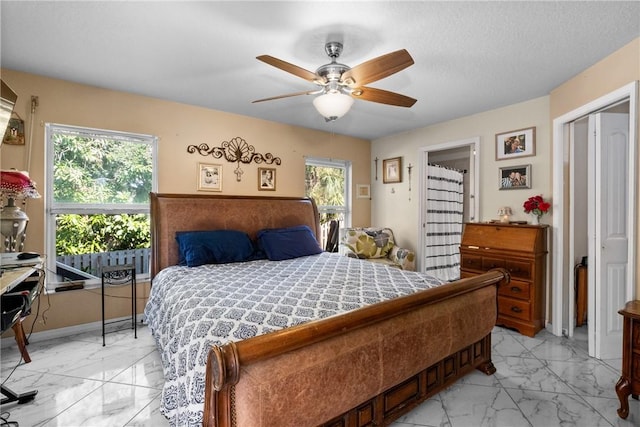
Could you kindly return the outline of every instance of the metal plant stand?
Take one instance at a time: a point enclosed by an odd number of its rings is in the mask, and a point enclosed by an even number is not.
[[[105,325],[122,322],[131,322],[131,327],[134,331],[134,338],[137,338],[137,324],[136,301],[136,272],[135,265],[130,264],[122,265],[107,266],[102,268],[101,278],[102,308],[102,330],[103,346],[106,346],[105,336],[107,333],[116,332],[123,328],[107,332]],[[105,322],[105,285],[124,285],[129,283],[131,287],[131,318],[116,320]]]

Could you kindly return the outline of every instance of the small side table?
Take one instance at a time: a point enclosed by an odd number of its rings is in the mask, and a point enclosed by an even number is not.
[[[635,300],[626,303],[625,307],[617,312],[624,317],[623,322],[623,331],[622,374],[615,387],[621,406],[617,411],[618,415],[625,420],[629,413],[629,407],[628,398],[630,394],[633,398],[637,400],[640,393],[640,300]]]
[[[102,268],[101,276],[102,310],[102,330],[103,346],[106,346],[105,336],[107,333],[114,332],[121,330],[106,332],[106,325],[115,323],[131,321],[131,327],[134,331],[134,338],[137,338],[136,288],[136,270],[134,264],[121,265],[107,266]],[[105,285],[125,285],[130,283],[131,289],[131,318],[105,322]]]

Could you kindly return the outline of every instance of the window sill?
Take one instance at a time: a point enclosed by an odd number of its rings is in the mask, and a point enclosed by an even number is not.
[[[101,283],[98,281],[81,281],[50,283],[46,285],[45,294],[64,294],[68,292],[82,290],[101,290]],[[136,278],[136,284],[139,285],[149,283],[149,275],[138,275]],[[122,284],[109,284],[104,287],[106,288],[112,289],[130,285],[130,281]],[[64,290],[60,290],[61,288],[65,288]]]

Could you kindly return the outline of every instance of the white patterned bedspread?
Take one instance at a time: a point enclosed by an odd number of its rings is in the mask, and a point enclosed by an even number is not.
[[[200,425],[202,421],[205,384],[205,371],[208,352],[212,345],[237,341],[313,320],[335,315],[378,302],[439,285],[440,281],[428,275],[406,271],[333,253],[322,254],[281,261],[262,260],[247,262],[189,267],[173,266],[162,270],[154,279],[144,315],[161,353],[165,382],[162,394],[161,410],[173,426]]]

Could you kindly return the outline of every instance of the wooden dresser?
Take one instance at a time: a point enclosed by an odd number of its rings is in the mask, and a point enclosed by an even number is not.
[[[498,291],[498,316],[496,324],[515,329],[525,335],[532,337],[544,327],[547,241],[547,225],[516,225],[497,223],[465,223],[460,250],[461,254],[461,278],[471,277],[494,268],[505,268],[512,276],[509,284],[501,285]]]
[[[638,399],[640,392],[640,300],[636,300],[627,302],[624,308],[619,311],[623,318],[623,341],[622,364],[622,373],[620,378],[615,387],[621,405],[617,412],[621,418],[626,419],[629,413],[629,409],[628,398],[630,394],[634,399]]]

